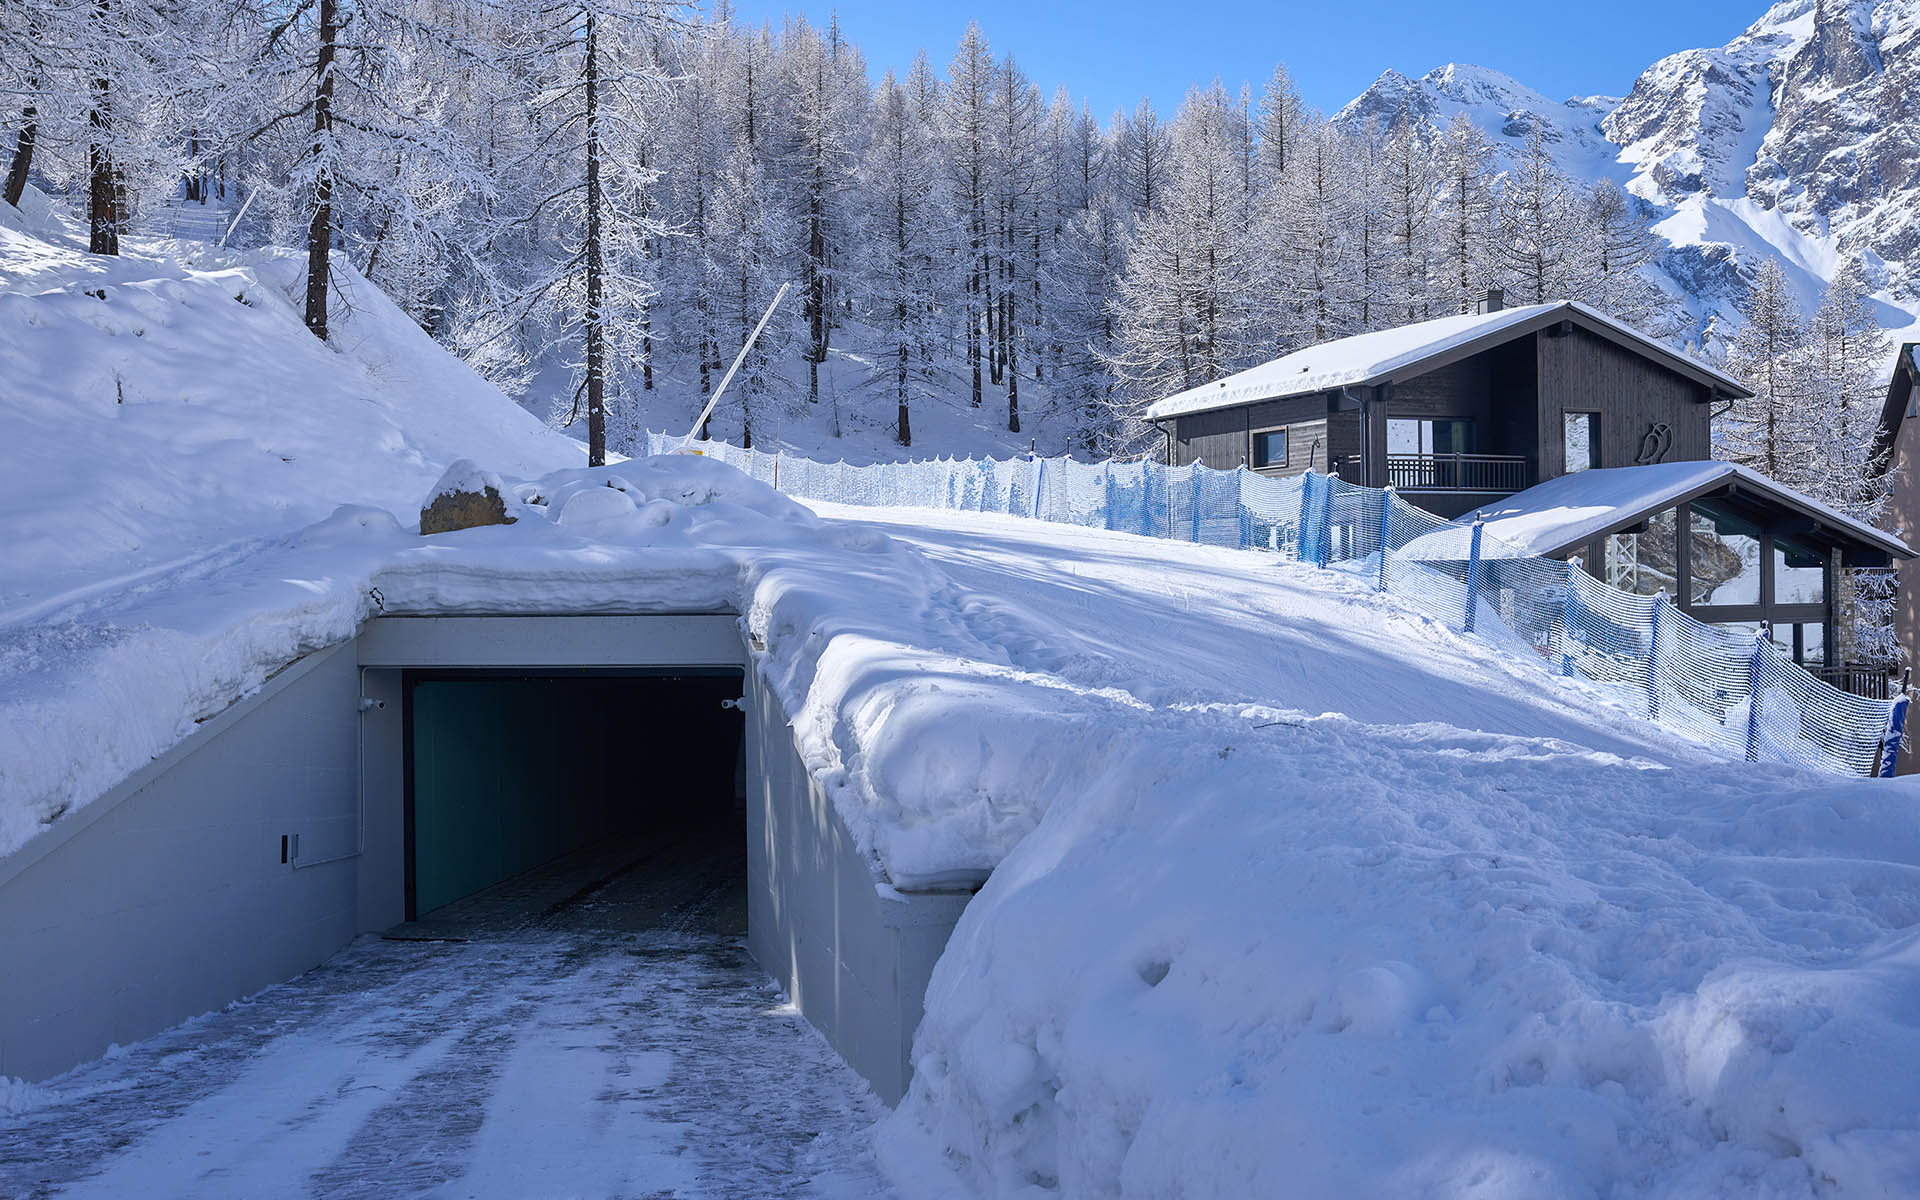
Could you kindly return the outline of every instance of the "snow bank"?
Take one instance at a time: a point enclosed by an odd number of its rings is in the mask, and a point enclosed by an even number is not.
[[[1783,769],[1656,766],[1539,742],[1432,727],[1366,727],[1342,718],[1250,709],[1237,722],[1161,719],[1105,763],[1093,786],[1062,795],[971,904],[935,973],[916,1047],[914,1088],[883,1130],[888,1165],[908,1194],[940,1194],[916,1182],[954,1172],[964,1194],[994,1197],[1259,1196],[1915,1195],[1920,1189],[1920,952],[1920,784],[1818,783]]]
[[[708,458],[667,456],[519,481],[495,476],[521,520],[421,538],[383,510],[349,505],[305,529],[133,588],[111,591],[71,615],[0,630],[0,853],[11,852],[63,813],[90,801],[297,656],[352,638],[361,622],[377,614],[738,612],[763,672],[788,710],[804,761],[829,790],[861,845],[903,887],[983,876],[1029,830],[1087,743],[1062,731],[1100,729],[1124,701],[1011,666],[1007,641],[1039,642],[1044,634],[1003,616],[980,628],[981,611],[920,555],[885,535],[827,522],[766,486]]]

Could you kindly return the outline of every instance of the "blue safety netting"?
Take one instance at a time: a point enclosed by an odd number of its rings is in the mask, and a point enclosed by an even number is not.
[[[1525,555],[1472,524],[1446,520],[1404,502],[1390,489],[1372,489],[1313,472],[1277,480],[1248,470],[1216,471],[1199,464],[1174,467],[1139,461],[1084,463],[1067,458],[949,459],[856,467],[702,441],[696,448],[798,498],[855,505],[919,507],[997,513],[1210,545],[1266,551],[1293,560],[1341,570],[1457,629],[1485,638],[1558,674],[1607,685],[1655,722],[1753,761],[1780,761],[1857,774],[1874,774],[1899,700],[1876,700],[1845,693],[1804,670],[1761,634],[1698,622],[1659,597],[1638,596],[1610,587],[1568,562]],[[649,453],[667,453],[678,441],[651,433]]]

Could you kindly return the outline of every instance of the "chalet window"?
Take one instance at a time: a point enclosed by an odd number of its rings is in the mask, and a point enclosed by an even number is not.
[[[1603,540],[1603,579],[1612,586],[1633,594],[1650,597],[1664,590],[1670,597],[1675,594],[1677,579],[1677,513],[1670,508],[1650,516],[1643,528],[1636,532],[1607,535]]]
[[[1752,605],[1761,603],[1760,582],[1761,531],[1757,525],[1704,501],[1696,501],[1690,505],[1691,537],[1689,549],[1691,603],[1697,605]]]
[[[1252,466],[1256,468],[1283,467],[1288,466],[1288,428],[1254,432],[1252,446]]]
[[[1568,474],[1601,466],[1600,447],[1600,414],[1596,412],[1564,412],[1563,416],[1564,428],[1565,469]]]
[[[1817,551],[1803,546],[1789,538],[1776,535],[1773,541],[1774,565],[1774,604],[1824,604],[1826,599],[1826,558]]]
[[[1825,664],[1825,647],[1824,626],[1817,622],[1795,623],[1792,628],[1794,660],[1803,666],[1816,670]]]
[[[1769,638],[1774,647],[1784,656],[1801,665],[1815,671],[1825,665],[1825,626],[1819,622],[1797,622],[1784,624],[1770,623],[1768,627]],[[1728,627],[1754,632],[1760,627],[1757,622],[1740,622]]]
[[[1470,453],[1474,452],[1474,425],[1471,420],[1450,418],[1390,418],[1387,423],[1388,454],[1424,455]]]

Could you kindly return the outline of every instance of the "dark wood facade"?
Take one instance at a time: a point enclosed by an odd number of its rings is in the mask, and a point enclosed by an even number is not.
[[[1877,432],[1875,458],[1887,475],[1888,497],[1886,521],[1910,546],[1920,534],[1920,343],[1906,343],[1899,352]],[[1920,662],[1920,586],[1912,583],[1904,566],[1895,600],[1895,627],[1908,667]],[[1920,755],[1902,755],[1901,774],[1920,773]]]
[[[1332,470],[1349,480],[1376,487],[1394,484],[1410,502],[1451,518],[1566,472],[1566,414],[1589,413],[1598,421],[1596,467],[1711,458],[1710,425],[1714,402],[1727,396],[1711,375],[1675,365],[1672,358],[1566,308],[1564,316],[1517,325],[1499,336],[1441,352],[1394,372],[1393,377],[1334,391],[1250,403],[1165,419],[1170,463],[1200,462],[1222,471],[1244,465],[1275,475]],[[1389,423],[1422,419],[1471,422],[1471,450],[1392,455]],[[1256,434],[1287,427],[1289,456],[1283,466],[1260,465],[1254,453]]]

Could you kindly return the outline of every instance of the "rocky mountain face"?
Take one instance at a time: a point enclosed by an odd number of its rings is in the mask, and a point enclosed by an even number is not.
[[[1492,70],[1450,64],[1416,81],[1390,71],[1338,115],[1342,121],[1389,120],[1402,109],[1445,122],[1465,110],[1506,152],[1516,148],[1535,122],[1543,122],[1563,170],[1582,180],[1610,174],[1650,206],[1665,244],[1659,263],[1661,282],[1688,304],[1705,336],[1731,318],[1762,255],[1779,258],[1809,311],[1842,260],[1859,253],[1880,293],[1882,325],[1902,327],[1920,318],[1920,0],[1782,0],[1727,46],[1671,54],[1643,72],[1625,99],[1578,98],[1558,103]]]

